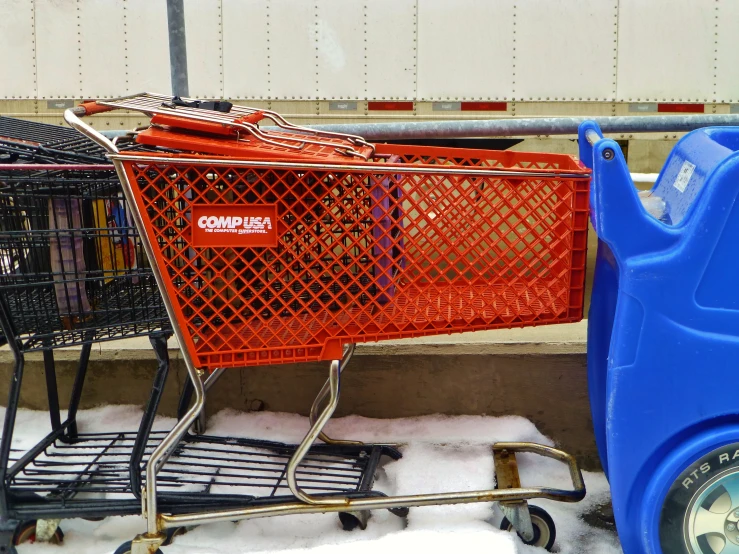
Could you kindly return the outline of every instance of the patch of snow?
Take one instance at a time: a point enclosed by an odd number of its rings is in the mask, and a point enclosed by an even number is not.
[[[374,554],[378,552],[421,552],[431,554],[460,551],[469,554],[543,554],[544,550],[526,546],[512,533],[498,530],[501,512],[489,504],[458,505],[412,508],[406,521],[384,510],[374,511],[365,531],[344,532],[336,514],[287,516],[199,526],[176,538],[172,545],[162,548],[163,554],[202,554],[281,553],[341,554],[351,547],[352,554]],[[375,488],[389,494],[414,494],[492,488],[494,484],[493,460],[490,446],[496,441],[529,441],[552,445],[552,441],[541,434],[531,422],[520,417],[434,416],[394,420],[381,420],[352,416],[331,420],[327,432],[330,436],[373,442],[402,444],[403,459],[385,463],[378,472]],[[614,533],[591,527],[582,520],[583,514],[609,499],[608,484],[602,473],[584,472],[588,494],[582,503],[568,504],[539,500],[532,502],[549,511],[558,529],[555,550],[561,554],[619,554],[620,548]],[[65,539],[63,546],[38,544],[18,546],[18,554],[111,554],[122,543],[146,529],[141,516],[110,517],[98,522],[62,520]],[[224,410],[210,418],[207,434],[264,439],[292,443],[299,441],[308,429],[308,419],[294,414],[267,413],[246,413]],[[79,412],[79,432],[136,431],[142,413],[138,407],[109,406]],[[569,488],[569,474],[562,463],[526,453],[518,456],[522,482],[526,485],[543,485]],[[13,448],[28,449],[49,432],[49,421],[47,413],[19,410]],[[174,419],[158,417],[154,429],[163,430],[172,427]]]

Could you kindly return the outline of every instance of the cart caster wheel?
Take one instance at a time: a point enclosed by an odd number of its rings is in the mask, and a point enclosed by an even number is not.
[[[519,536],[524,543],[533,546],[542,547],[550,551],[556,539],[556,530],[555,525],[551,517],[544,509],[530,505],[529,510],[534,532],[534,537],[532,541],[527,541]],[[500,525],[500,530],[509,531],[513,530],[513,526],[507,518],[504,517]]]
[[[366,529],[368,520],[370,515],[370,512],[366,510],[354,512],[339,512],[339,519],[342,525],[343,531],[352,531],[358,528],[362,530]]]
[[[166,546],[170,545],[177,536],[183,535],[187,532],[187,528],[183,527],[179,527],[175,528],[165,530],[166,537],[161,546]]]
[[[408,517],[409,513],[409,508],[405,507],[401,508],[393,508],[389,509],[389,512],[396,516],[401,518],[405,518]]]
[[[121,545],[113,554],[131,554],[133,541],[128,541]],[[158,548],[154,554],[163,554],[163,552]]]
[[[19,545],[28,543],[32,544],[36,542],[36,520],[29,520],[20,524],[16,530],[13,540],[13,545]],[[64,534],[61,528],[58,526],[54,533],[48,542],[50,544],[59,545],[63,542]]]

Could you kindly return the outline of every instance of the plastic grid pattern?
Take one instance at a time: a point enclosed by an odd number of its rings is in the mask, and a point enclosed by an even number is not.
[[[582,318],[588,220],[589,173],[573,158],[565,155],[380,145],[373,163],[358,167],[302,164],[299,168],[246,162],[223,165],[195,159],[159,161],[121,157],[141,213],[189,352],[198,367],[206,369],[340,358],[342,344],[485,329],[517,327],[575,321]],[[279,241],[277,248],[192,247],[192,205],[266,205],[277,204]],[[507,174],[480,174],[480,169],[522,170],[520,176]]]

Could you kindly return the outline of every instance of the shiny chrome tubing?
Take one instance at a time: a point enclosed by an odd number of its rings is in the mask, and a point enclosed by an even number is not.
[[[327,379],[318,395],[314,401],[310,411],[309,420],[311,425],[315,424],[320,406],[328,396],[330,391],[330,378]],[[360,441],[346,440],[339,440],[330,438],[322,431],[317,437],[325,443],[333,445],[361,445],[365,443]],[[340,365],[340,373],[345,370],[354,353],[356,345],[352,343],[345,346],[344,353]]]
[[[112,109],[129,109],[139,111],[148,115],[160,114],[186,118],[190,120],[208,122],[245,130],[259,140],[270,144],[292,149],[302,149],[307,144],[334,147],[338,153],[350,156],[355,156],[367,161],[369,157],[355,150],[351,146],[362,145],[370,146],[374,154],[374,146],[366,142],[362,137],[333,132],[318,132],[306,127],[298,126],[288,122],[276,112],[234,105],[229,113],[205,110],[184,106],[176,108],[167,106],[166,102],[172,101],[172,97],[153,93],[141,93],[131,96],[99,101],[99,105]],[[300,132],[305,137],[297,138],[284,136],[271,130],[261,129],[257,124],[236,120],[240,117],[255,114],[259,113],[275,122],[279,128]],[[336,137],[349,143],[344,147],[336,144],[310,138],[311,136],[322,137]],[[193,101],[189,98],[183,98],[184,101]],[[288,142],[297,143],[297,146],[288,144]]]
[[[566,453],[547,446],[530,443],[498,443],[493,448],[504,447],[510,451],[536,453],[568,463],[573,477],[573,490],[566,490],[543,487],[533,487],[509,489],[499,489],[461,492],[350,499],[346,499],[341,503],[324,503],[313,505],[296,502],[276,505],[217,511],[199,514],[167,515],[159,515],[161,529],[183,526],[285,515],[415,507],[420,506],[462,504],[481,502],[507,502],[536,499],[538,498],[564,502],[578,502],[585,496],[584,483],[574,458]]]
[[[230,113],[240,116],[262,113],[280,127],[285,129],[328,138],[332,137],[346,140],[352,143],[370,147],[374,150],[374,145],[368,142],[361,136],[354,134],[349,134],[339,131],[325,131],[294,124],[288,121],[280,114],[271,110],[239,105],[233,105]],[[147,113],[164,113],[162,103],[173,100],[170,96],[154,93],[143,92],[114,99],[101,101],[101,104],[112,105],[119,104],[125,101],[132,101],[128,104],[136,103],[131,108]],[[230,122],[234,119],[233,115],[224,114],[219,112],[213,112],[210,116],[222,123]],[[192,101],[192,98],[182,98],[186,101]]]
[[[287,467],[287,480],[290,490],[297,499],[307,504],[314,505],[346,505],[347,499],[343,498],[316,498],[304,492],[297,483],[296,473],[300,464],[333,414],[338,404],[340,392],[340,360],[335,360],[331,362],[329,379],[330,397],[326,406],[299,445],[289,461]]]
[[[578,501],[585,497],[585,486],[582,474],[575,458],[571,455],[561,450],[536,443],[518,442],[501,442],[493,444],[493,451],[496,452],[506,450],[515,453],[531,453],[558,460],[567,464],[573,486],[573,492],[580,494],[579,498],[568,501]]]
[[[205,379],[204,384],[204,388],[205,392],[209,391],[212,386],[217,382],[226,370],[226,368],[220,368],[213,370],[211,374]]]
[[[72,127],[84,135],[88,137],[105,149],[108,153],[117,154],[119,151],[113,142],[99,132],[83,122],[78,116],[83,116],[87,114],[86,109],[81,105],[76,107],[67,109],[64,113],[64,120]]]
[[[120,160],[113,158],[114,165],[122,186],[123,191],[132,213],[136,226],[140,231],[140,238],[162,297],[172,328],[180,347],[187,371],[194,388],[195,398],[193,405],[171,430],[153,452],[146,465],[146,480],[142,497],[145,507],[148,534],[155,535],[159,532],[157,520],[156,475],[187,431],[197,419],[203,407],[205,395],[203,384],[188,351],[183,333],[179,327],[172,302],[167,293],[165,284],[137,204],[129,180]],[[80,120],[77,115],[85,115],[88,111],[82,106],[65,110],[65,120],[76,129],[112,153],[119,152],[111,141]]]

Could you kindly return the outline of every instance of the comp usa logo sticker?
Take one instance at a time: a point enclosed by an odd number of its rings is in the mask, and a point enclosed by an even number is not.
[[[275,204],[250,205],[193,205],[192,210],[192,243],[194,247],[276,247],[278,242],[277,229],[277,208]]]

